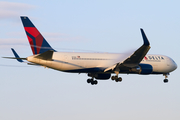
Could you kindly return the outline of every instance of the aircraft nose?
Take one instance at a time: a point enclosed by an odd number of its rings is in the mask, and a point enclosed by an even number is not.
[[[177,69],[177,65],[174,60],[171,59],[173,64],[173,70]]]
[[[177,65],[174,61],[174,70],[177,69]]]

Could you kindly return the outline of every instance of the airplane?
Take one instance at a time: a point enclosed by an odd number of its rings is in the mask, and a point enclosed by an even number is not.
[[[15,57],[5,57],[3,58],[15,59],[19,62],[23,63],[27,63],[29,65],[35,65],[42,66],[56,70],[65,72],[74,73],[86,73],[90,78],[87,79],[87,83],[94,85],[98,84],[98,80],[106,80],[110,79],[117,82],[121,82],[122,78],[117,76],[120,74],[130,74],[149,75],[154,74],[156,75],[161,74],[165,76],[164,83],[168,82],[167,78],[170,72],[174,71],[178,67],[174,60],[167,56],[161,55],[147,54],[150,48],[150,43],[143,29],[140,29],[142,35],[143,41],[143,45],[135,51],[131,53],[100,53],[66,52],[58,52],[50,46],[50,45],[30,20],[27,16],[20,16],[25,31],[31,48],[33,53],[33,55],[26,58],[21,58],[13,48],[11,49]],[[115,75],[110,76],[114,73]]]

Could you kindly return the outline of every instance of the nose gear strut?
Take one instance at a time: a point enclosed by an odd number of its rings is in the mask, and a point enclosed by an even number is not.
[[[164,74],[162,75],[166,77],[165,78],[164,81],[163,79],[164,83],[168,83],[168,78],[167,80],[169,73],[166,74]]]

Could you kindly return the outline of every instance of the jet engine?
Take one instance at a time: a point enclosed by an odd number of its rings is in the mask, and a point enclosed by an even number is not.
[[[134,72],[140,74],[145,74],[143,75],[150,74],[153,72],[153,67],[151,65],[147,64],[139,64],[139,66],[135,68],[133,68],[129,71]]]

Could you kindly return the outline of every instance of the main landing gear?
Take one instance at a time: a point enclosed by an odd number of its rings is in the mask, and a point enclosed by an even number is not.
[[[168,83],[168,79],[167,78],[169,74],[163,74],[164,77],[165,75],[165,79],[163,81],[164,83]]]
[[[93,79],[94,78],[90,79],[87,79],[87,83],[91,83],[91,85],[97,85],[98,83],[98,81]]]
[[[121,82],[123,80],[121,79],[123,78],[119,77],[118,76],[120,70],[119,69],[115,71],[115,73],[116,75],[111,77],[111,79],[116,81],[117,82]]]
[[[117,82],[121,82],[122,80],[122,78],[117,76],[116,74],[116,76],[112,76],[111,79],[116,81]]]

